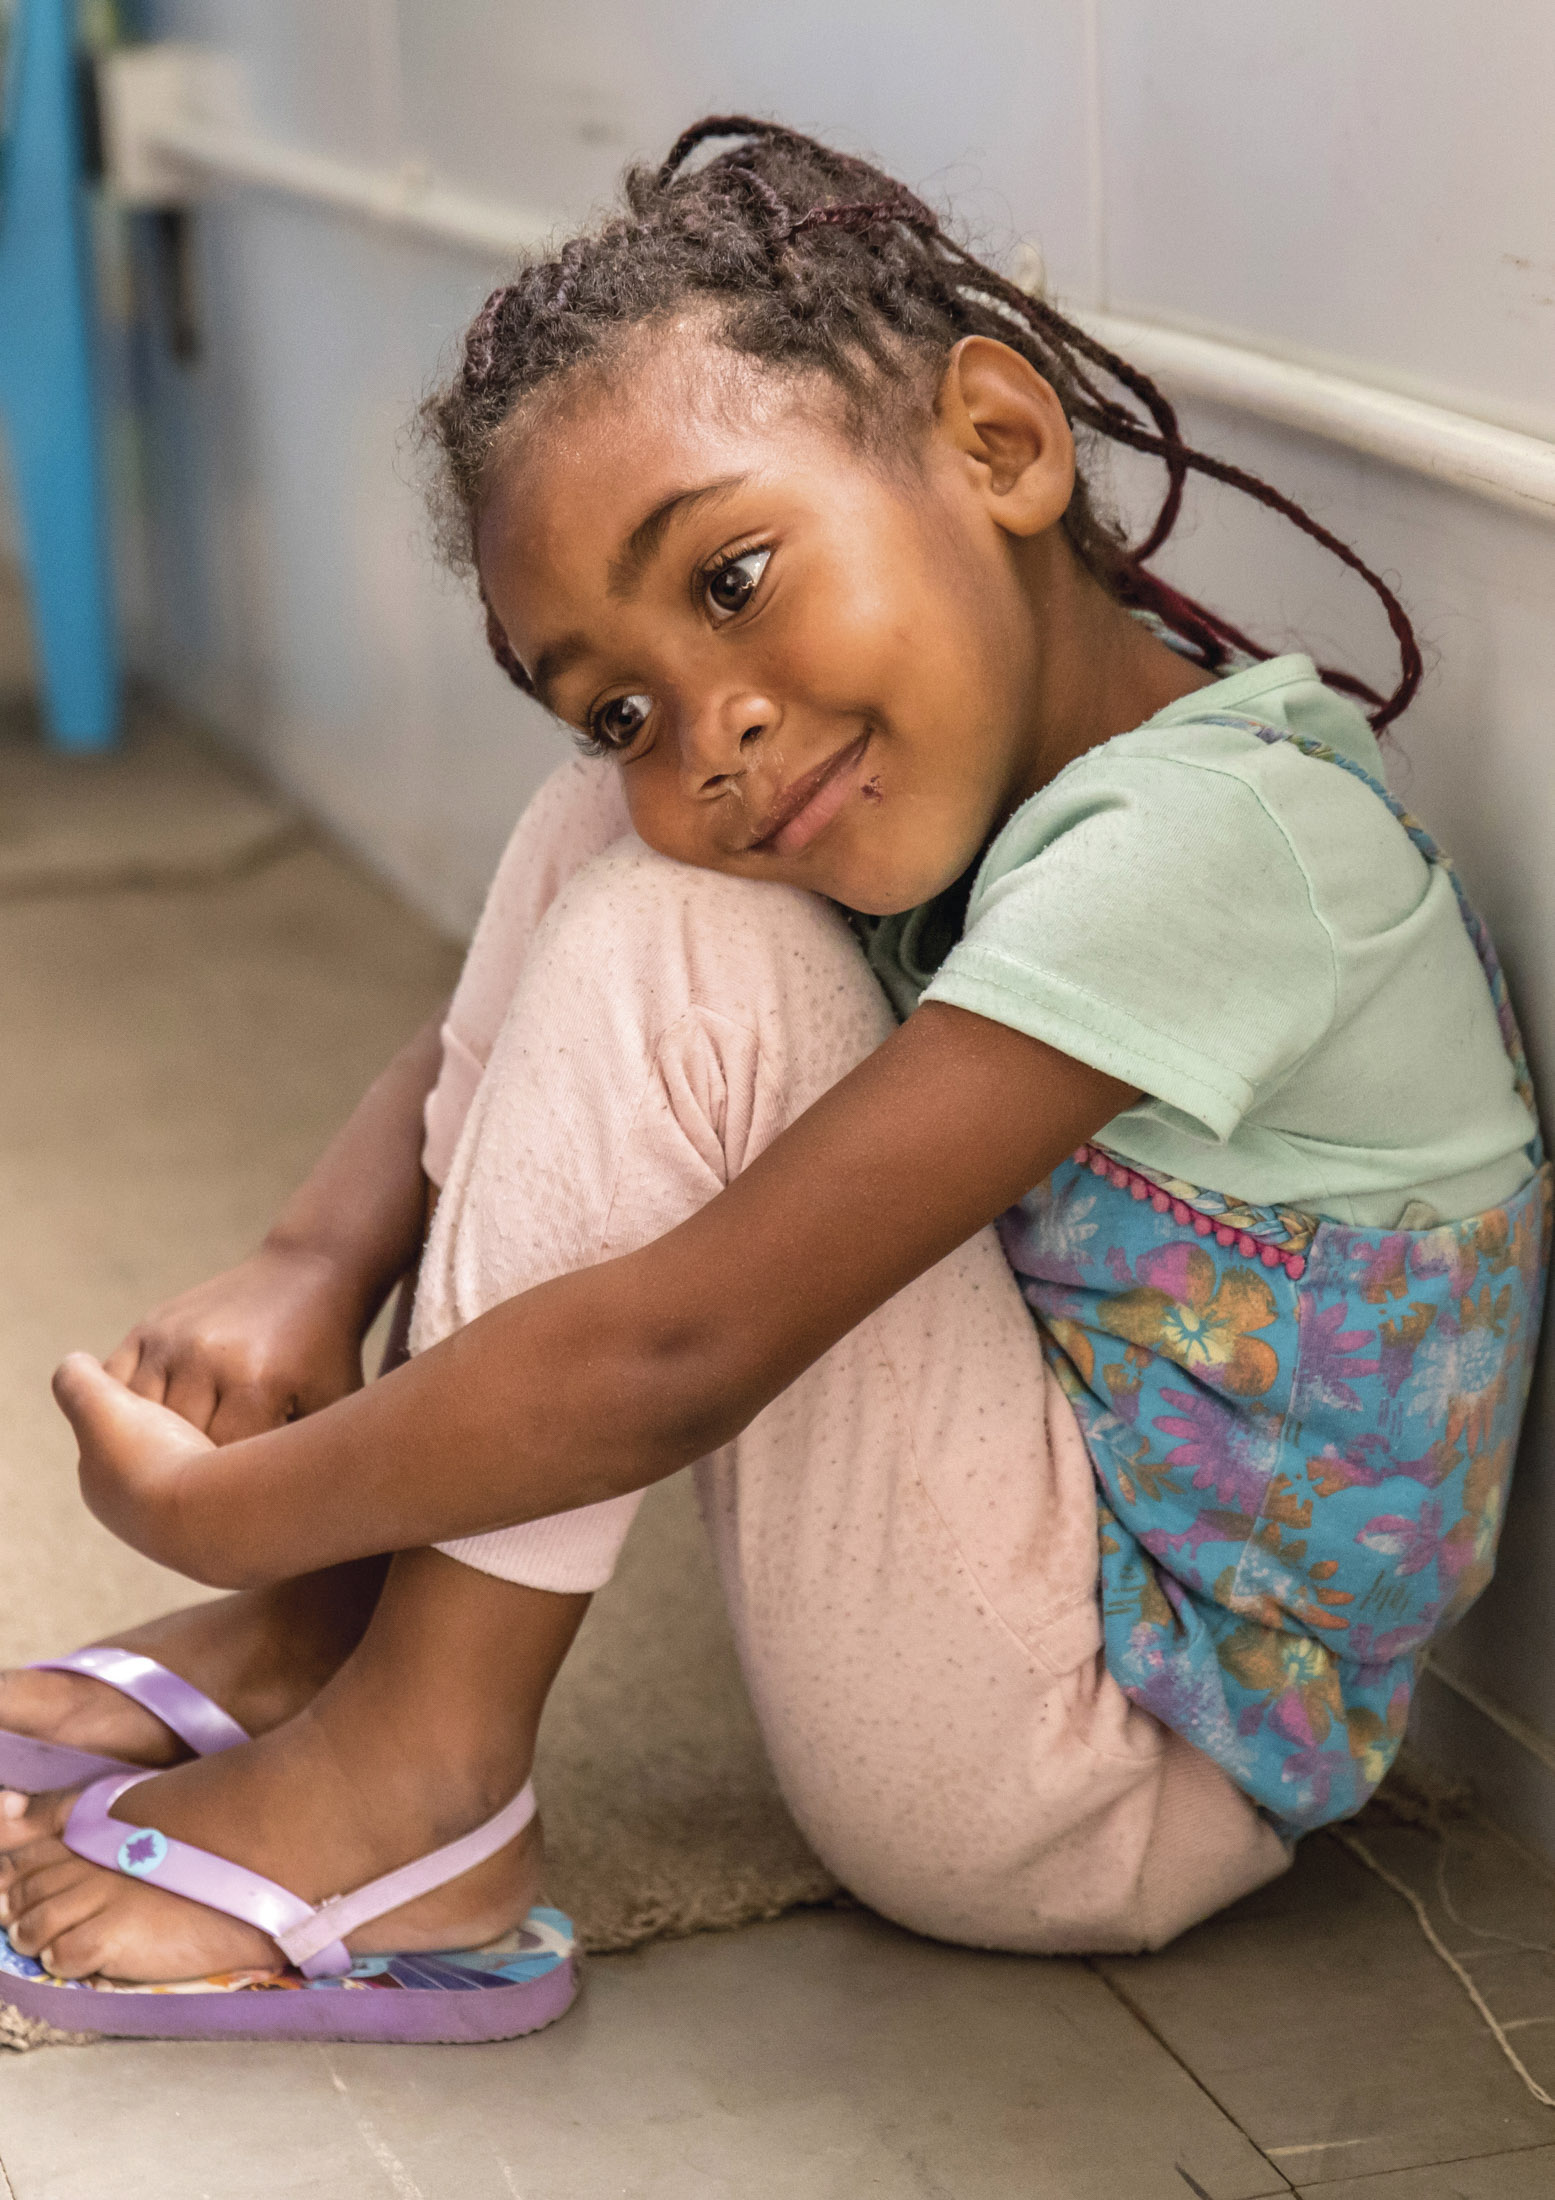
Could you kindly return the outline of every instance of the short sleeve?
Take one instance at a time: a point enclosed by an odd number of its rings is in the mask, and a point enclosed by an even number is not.
[[[1325,1034],[1334,1015],[1337,989],[1334,943],[1313,905],[1307,874],[1287,832],[1260,792],[1257,758],[1243,772],[1126,751],[1116,742],[1080,760],[1018,812],[994,843],[975,884],[963,933],[923,995],[1008,1024],[1139,1089],[1218,1141],[1227,1139],[1259,1098],[1277,1086]]]

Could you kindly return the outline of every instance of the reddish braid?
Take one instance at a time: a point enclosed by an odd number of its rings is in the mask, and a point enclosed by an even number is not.
[[[1118,601],[1156,615],[1216,671],[1234,650],[1259,659],[1271,654],[1219,614],[1175,590],[1148,567],[1176,526],[1190,473],[1230,486],[1289,520],[1366,582],[1381,603],[1400,650],[1400,679],[1385,699],[1353,675],[1326,669],[1329,683],[1368,702],[1378,731],[1395,721],[1414,696],[1423,671],[1416,637],[1398,597],[1358,554],[1291,499],[1249,472],[1185,443],[1172,405],[1151,379],[1053,307],[979,261],[917,196],[871,165],[768,120],[716,114],[683,131],[661,166],[628,171],[625,210],[491,293],[466,335],[460,372],[423,407],[423,423],[442,460],[437,505],[445,548],[455,563],[474,568],[474,530],[496,439],[524,397],[605,351],[626,332],[701,298],[718,307],[722,341],[783,371],[824,371],[843,391],[860,438],[879,431],[881,388],[895,385],[922,402],[955,342],[969,333],[992,336],[1022,353],[1051,384],[1076,430],[1159,459],[1167,477],[1162,501],[1142,539],[1131,547],[1098,508],[1082,463],[1063,526],[1080,561]],[[520,688],[530,684],[488,605],[487,635],[497,660]],[[706,142],[738,141],[694,170],[685,164]]]

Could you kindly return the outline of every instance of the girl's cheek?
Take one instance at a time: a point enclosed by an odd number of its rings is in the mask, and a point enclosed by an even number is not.
[[[673,759],[661,760],[656,751],[628,766],[614,766],[620,775],[632,829],[647,846],[675,860],[703,861],[694,806],[686,800]]]

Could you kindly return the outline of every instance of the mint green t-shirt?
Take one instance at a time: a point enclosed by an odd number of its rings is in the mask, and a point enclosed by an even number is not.
[[[1078,758],[1016,812],[992,842],[975,877],[960,937],[939,959],[935,904],[875,927],[870,960],[903,1013],[921,995],[1013,1026],[1140,1089],[1144,1097],[1098,1134],[1123,1159],[1259,1204],[1288,1204],[1367,1228],[1459,1219],[1502,1203],[1528,1179],[1533,1121],[1515,1092],[1490,995],[1447,877],[1427,864],[1377,795],[1341,768],[1240,729],[1202,723],[1205,714],[1234,711],[1324,742],[1380,778],[1377,742],[1356,706],[1322,685],[1308,656],[1293,654],[1232,674]]]

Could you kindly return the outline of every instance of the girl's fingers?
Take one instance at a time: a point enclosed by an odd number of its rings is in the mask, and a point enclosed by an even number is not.
[[[162,1403],[165,1398],[170,1372],[167,1361],[161,1353],[151,1351],[143,1343],[139,1350],[135,1368],[128,1378],[124,1378],[126,1387],[137,1395],[155,1403]]]
[[[103,1363],[106,1372],[127,1386],[131,1386],[140,1362],[142,1348],[139,1332],[132,1332]]]
[[[74,1354],[55,1372],[54,1395],[76,1432],[79,1486],[88,1510],[121,1540],[188,1573],[197,1570],[188,1564],[178,1504],[186,1488],[186,1469],[216,1449],[208,1435],[159,1403],[153,1403],[114,1381],[89,1354]]]
[[[290,1416],[287,1408],[292,1402],[252,1384],[222,1391],[206,1431],[216,1445],[223,1445],[265,1433],[284,1424]]]
[[[110,1459],[120,1454],[154,1462],[159,1452],[170,1451],[175,1456],[193,1449],[214,1448],[183,1416],[114,1380],[91,1355],[79,1352],[69,1355],[54,1372],[53,1394],[84,1445],[89,1442]]]
[[[102,1417],[104,1387],[110,1387],[119,1396],[131,1396],[126,1386],[114,1382],[98,1362],[89,1354],[78,1352],[68,1355],[55,1372],[51,1386],[55,1400],[80,1436],[91,1431]]]
[[[114,1382],[90,1355],[74,1354],[55,1373],[53,1394],[75,1430],[79,1456],[79,1484],[88,1509],[122,1540],[158,1556],[167,1555],[168,1498],[177,1485],[177,1469],[194,1457],[215,1450],[210,1437],[175,1413]]]
[[[219,1402],[219,1394],[215,1379],[208,1366],[201,1361],[190,1366],[175,1368],[160,1402],[195,1428],[208,1433]]]

